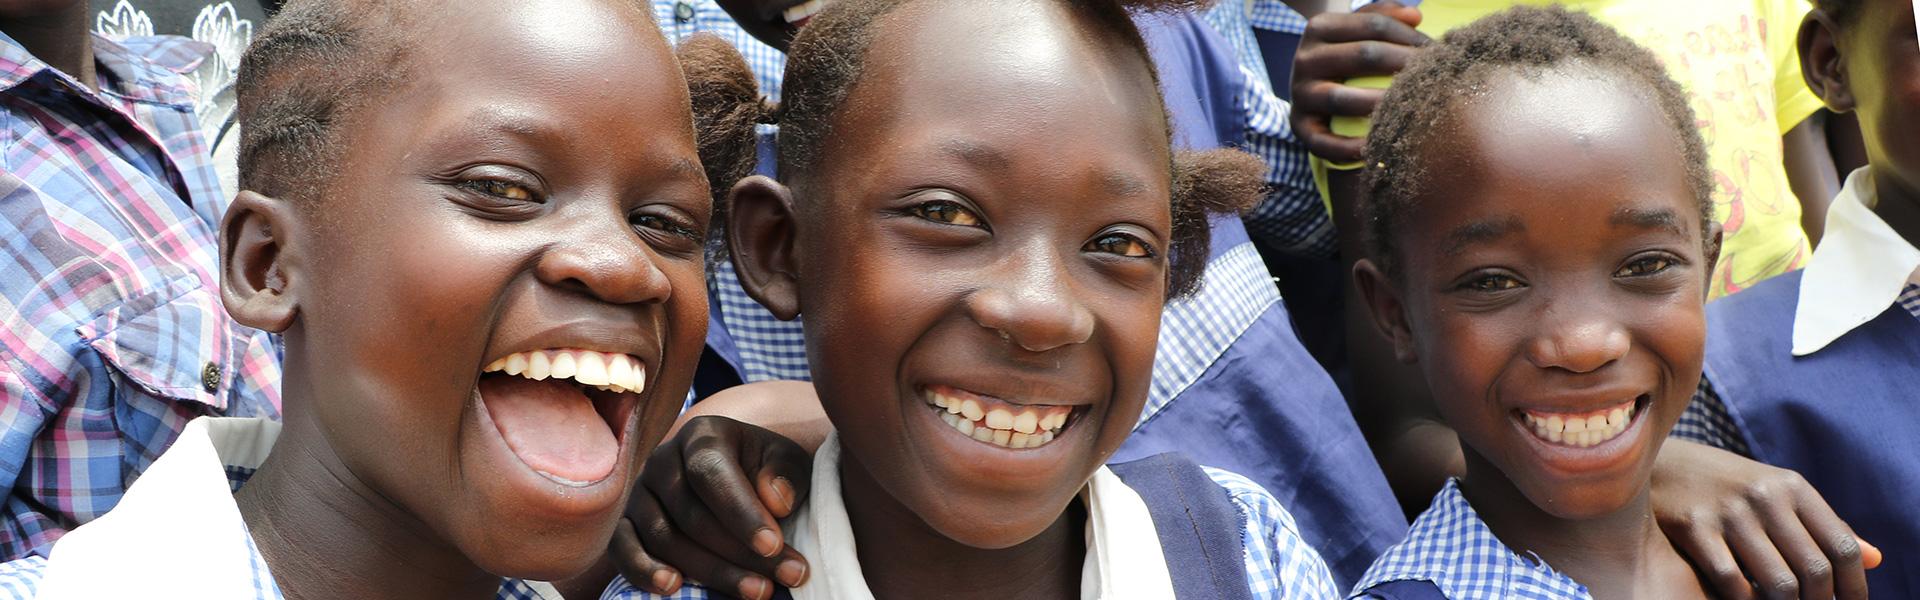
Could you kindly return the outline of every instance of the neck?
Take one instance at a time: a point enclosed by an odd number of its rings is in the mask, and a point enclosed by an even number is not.
[[[89,25],[90,12],[86,2],[76,2],[71,7],[53,14],[0,20],[0,30],[17,42],[36,58],[79,81],[90,89],[98,90]]]
[[[1873,178],[1876,200],[1874,212],[1908,243],[1920,248],[1920,193],[1908,188],[1894,178],[1887,169],[1875,169],[1869,172]]]
[[[1498,469],[1472,449],[1463,446],[1468,472],[1459,485],[1462,493],[1496,537],[1520,556],[1534,555],[1551,567],[1586,587],[1596,599],[1633,598],[1705,598],[1692,567],[1675,551],[1658,527],[1651,512],[1649,487],[1644,486],[1628,505],[1613,513],[1590,519],[1563,519],[1538,508]]]
[[[282,592],[288,599],[343,598],[400,599],[405,598],[492,599],[501,582],[437,538],[421,521],[357,480],[327,446],[311,415],[290,411],[272,454],[236,496],[242,516]],[[294,398],[290,392],[285,404],[292,407],[312,406],[310,398]],[[296,388],[289,374],[288,390]]]
[[[933,529],[926,522],[882,488],[850,454],[842,454],[841,466],[843,495],[855,538],[858,558],[868,586],[876,599],[1078,598],[1085,555],[1084,536],[1085,510],[1077,501],[1051,525],[1030,540],[1002,549],[982,549],[961,544]]]

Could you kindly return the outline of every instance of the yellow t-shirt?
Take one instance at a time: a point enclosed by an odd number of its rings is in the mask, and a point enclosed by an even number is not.
[[[1795,41],[1799,24],[1809,8],[1805,0],[1571,0],[1557,3],[1590,13],[1643,46],[1651,48],[1686,91],[1707,144],[1714,181],[1715,219],[1724,224],[1725,238],[1710,295],[1715,298],[1744,289],[1768,277],[1800,268],[1811,251],[1800,222],[1801,206],[1788,185],[1780,137],[1822,106],[1802,80]],[[1426,0],[1418,6],[1424,16],[1420,31],[1438,40],[1444,32],[1517,4],[1555,4],[1546,0]],[[1370,126],[1366,118],[1336,118],[1331,125],[1336,134],[1362,136]],[[1358,164],[1331,165],[1315,156],[1313,163],[1325,197],[1325,168],[1357,169]],[[1384,89],[1390,78],[1372,77],[1349,80],[1350,85]]]

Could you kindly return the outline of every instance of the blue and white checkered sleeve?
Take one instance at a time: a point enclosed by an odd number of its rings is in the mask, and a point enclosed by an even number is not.
[[[688,583],[684,585],[674,594],[661,596],[634,587],[622,576],[617,576],[599,598],[603,600],[690,600],[731,599],[731,596],[710,592],[705,588],[696,584]]]
[[[1752,452],[1736,424],[1709,380],[1704,375],[1690,403],[1670,433],[1670,437],[1707,445],[1738,454],[1752,459]]]
[[[1244,149],[1258,157],[1267,165],[1266,181],[1270,192],[1244,219],[1250,235],[1285,252],[1318,257],[1333,257],[1337,248],[1334,229],[1320,199],[1305,149],[1294,137],[1289,121],[1290,105],[1275,94],[1264,61],[1253,35],[1248,8],[1239,1],[1224,1],[1207,11],[1204,19],[1235,51],[1245,85],[1234,100],[1243,117]],[[1284,9],[1283,14],[1299,22],[1282,26],[1287,29],[1303,28],[1305,20]]]
[[[13,599],[30,599],[36,596],[38,582],[43,578],[47,564],[46,559],[37,555],[30,555],[22,559],[0,563],[0,598]]]
[[[1267,490],[1242,476],[1210,467],[1204,469],[1214,482],[1226,490],[1246,518],[1242,535],[1249,588],[1253,598],[1281,600],[1319,600],[1339,598],[1331,573],[1319,553],[1302,538],[1295,520]]]

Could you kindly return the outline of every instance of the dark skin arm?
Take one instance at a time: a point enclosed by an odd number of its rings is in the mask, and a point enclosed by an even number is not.
[[[807,382],[769,381],[730,388],[700,402],[681,415],[663,443],[649,457],[606,555],[586,572],[555,585],[569,598],[597,598],[617,573],[639,588],[662,596],[678,590],[688,579],[749,599],[771,598],[775,583],[792,588],[807,581],[807,561],[786,544],[777,519],[785,517],[807,497],[811,476],[811,455],[832,428]]]
[[[1877,563],[1877,551],[1862,551],[1863,544],[1797,474],[1688,442],[1672,440],[1655,467],[1653,508],[1663,530],[1700,567],[1717,593],[1728,598],[1865,598],[1863,568]],[[1464,460],[1456,434],[1440,418],[1422,375],[1410,365],[1400,363],[1359,302],[1349,302],[1347,322],[1349,357],[1355,385],[1350,407],[1409,516],[1423,509],[1448,478],[1464,473]],[[1294,66],[1292,125],[1308,150],[1332,162],[1360,161],[1366,140],[1333,135],[1328,124],[1332,116],[1366,116],[1380,103],[1385,91],[1348,87],[1341,82],[1354,77],[1396,73],[1426,37],[1413,30],[1419,22],[1418,11],[1386,1],[1351,14],[1322,14],[1311,19]],[[1367,256],[1356,211],[1360,188],[1359,171],[1330,170],[1328,182],[1334,219],[1350,288],[1353,264]],[[1805,185],[1806,197],[1820,194],[1817,156],[1808,152],[1809,135],[1825,135],[1814,126],[1789,132],[1802,167],[1790,177],[1797,196]]]

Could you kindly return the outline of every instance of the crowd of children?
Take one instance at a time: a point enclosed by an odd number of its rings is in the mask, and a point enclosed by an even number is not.
[[[1900,598],[1920,594],[1920,445],[1903,435],[1920,410],[1920,66],[1920,0],[1428,0],[1415,6],[1364,0],[298,0],[270,5],[227,90],[194,85],[221,50],[193,39],[95,32],[86,1],[0,2],[0,235],[10,260],[0,282],[0,598],[964,598],[1319,599]],[[230,120],[207,119],[214,93],[237,100]]]

